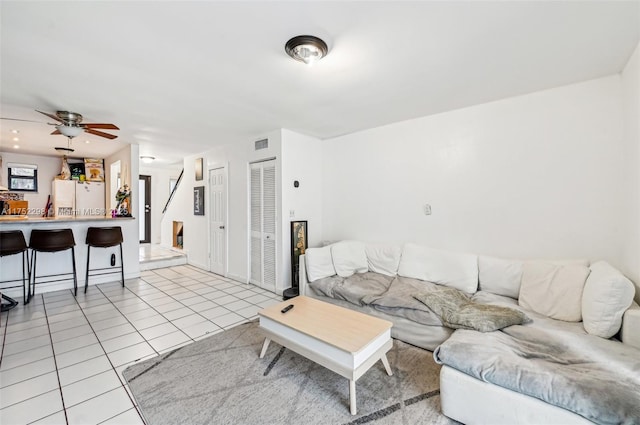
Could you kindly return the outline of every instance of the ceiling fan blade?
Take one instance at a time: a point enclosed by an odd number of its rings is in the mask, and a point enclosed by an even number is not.
[[[59,122],[63,123],[64,121],[60,119],[60,118],[55,115],[48,113],[37,110],[35,111],[38,112],[55,120]]]
[[[14,121],[27,122],[38,123],[43,124],[45,122],[29,120],[12,118],[8,118],[0,117],[1,120],[9,120]]]
[[[104,129],[119,130],[119,129],[116,125],[112,124],[100,123],[88,123],[84,124],[80,125],[85,128]]]
[[[118,136],[99,131],[91,129],[92,128],[86,128],[85,131],[87,133],[102,137],[104,137],[110,139],[114,139],[118,137]]]
[[[58,135],[63,134],[58,130],[56,129],[55,131],[50,134],[52,135]]]

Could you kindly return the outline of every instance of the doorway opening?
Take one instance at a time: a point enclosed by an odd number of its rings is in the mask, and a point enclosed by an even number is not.
[[[139,175],[139,210],[139,233],[140,243],[150,243],[151,241],[151,176],[147,175]]]

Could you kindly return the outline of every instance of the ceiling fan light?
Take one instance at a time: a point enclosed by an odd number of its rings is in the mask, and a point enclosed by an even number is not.
[[[288,41],[285,46],[285,50],[288,55],[294,59],[305,63],[310,66],[328,54],[328,48],[326,43],[318,37],[307,35],[301,35],[293,38]]]
[[[84,128],[82,127],[63,125],[58,125],[54,127],[62,134],[67,137],[71,138],[76,137],[81,134],[84,130]]]

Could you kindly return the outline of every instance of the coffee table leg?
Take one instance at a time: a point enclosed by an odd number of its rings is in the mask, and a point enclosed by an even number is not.
[[[269,338],[265,338],[261,352],[259,358],[263,358],[266,353],[266,352],[271,341]]]
[[[350,405],[350,412],[352,415],[356,415],[357,411],[356,398],[356,381],[354,380],[350,380],[349,383]]]
[[[386,356],[386,354],[383,354],[381,358],[381,360],[384,366],[386,371],[389,376],[392,376],[392,371],[390,367],[390,365]]]

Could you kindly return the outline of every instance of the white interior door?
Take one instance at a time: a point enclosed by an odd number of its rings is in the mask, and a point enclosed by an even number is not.
[[[275,159],[258,163],[251,164],[250,187],[250,269],[250,282],[268,290],[275,292],[276,280],[276,224],[277,220],[276,199],[276,176]]]
[[[227,249],[226,240],[226,173],[224,168],[210,170],[209,180],[210,202],[210,215],[211,243],[210,272],[225,276],[226,251]]]

